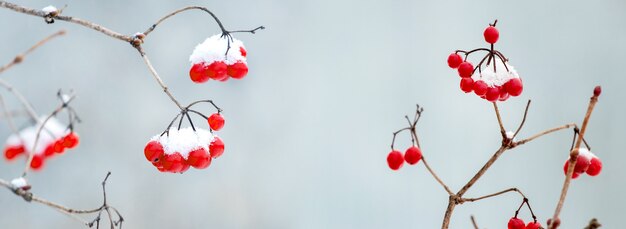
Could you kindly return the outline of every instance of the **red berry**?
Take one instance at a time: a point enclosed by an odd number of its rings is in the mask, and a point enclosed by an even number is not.
[[[166,172],[164,168],[163,169],[163,165],[162,161],[163,163],[162,156],[160,159],[155,162],[152,162],[153,165],[161,172]]]
[[[20,146],[9,146],[5,147],[4,151],[4,155],[7,160],[11,160],[13,159],[20,154],[24,153],[25,151],[25,149],[23,145],[18,145]]]
[[[474,69],[473,65],[469,62],[465,61],[466,62],[463,62],[459,65],[458,70],[459,76],[464,78],[467,77],[471,77],[472,74]]]
[[[509,220],[508,225],[508,229],[525,229],[525,224],[523,220],[516,217],[513,217]]]
[[[69,134],[64,137],[63,138],[63,146],[66,148],[70,149],[76,147],[79,143],[79,138],[77,134],[74,133],[76,132],[70,132]]]
[[[538,229],[543,228],[539,222],[529,222],[526,226],[525,228],[528,229]]]
[[[36,154],[38,155],[34,155],[30,164],[30,167],[35,170],[38,170],[42,168],[44,163],[44,156],[40,154]]]
[[[401,152],[396,150],[394,150],[390,152],[387,157],[387,162],[389,166],[392,170],[397,170],[401,168],[404,162],[404,158]]]
[[[197,169],[202,169],[207,168],[210,164],[212,159],[211,158],[208,152],[203,148],[199,148],[190,152],[187,160],[187,164]]]
[[[54,151],[55,152],[60,154],[64,152],[65,148],[65,146],[63,144],[63,139],[61,139],[63,138],[59,139],[54,142],[54,147],[53,145]]]
[[[247,55],[247,51],[242,47],[240,47],[240,52],[243,57],[246,57]]]
[[[462,57],[458,54],[457,53],[454,53],[450,54],[447,60],[448,64],[449,67],[455,69],[459,67],[459,66],[463,61]]]
[[[207,70],[209,78],[216,80],[222,80],[226,77],[228,77],[227,72],[227,66],[224,62],[220,61],[215,61],[207,66]]]
[[[207,120],[209,125],[212,130],[217,131],[221,130],[223,127],[225,123],[225,121],[223,117],[220,113],[213,113],[212,116],[211,114]]]
[[[476,80],[473,85],[473,89],[476,95],[480,96],[484,96],[487,92],[488,88],[488,86],[485,82],[481,80]]]
[[[594,96],[600,96],[601,92],[602,92],[601,87],[602,86],[596,86],[594,89]]]
[[[486,99],[491,102],[494,102],[498,100],[500,96],[500,91],[499,87],[493,86],[495,87],[489,87],[485,95],[486,95]]]
[[[54,147],[54,143],[47,145],[45,149],[44,150],[44,155],[45,157],[49,157],[53,155],[54,155],[55,151]]]
[[[591,176],[595,176],[599,174],[601,171],[602,167],[602,163],[599,158],[593,156],[590,162],[590,164],[586,172],[587,174]]]
[[[496,43],[499,37],[499,32],[494,26],[490,26],[486,28],[484,32],[484,37],[486,42],[492,44]]]
[[[157,141],[151,141],[149,142],[148,142],[144,149],[144,154],[147,160],[154,163],[154,162],[158,162],[161,157],[163,156],[164,152],[163,146]]]
[[[518,96],[522,93],[523,89],[523,85],[521,79],[517,78],[513,78],[511,79],[505,83],[504,87],[507,92],[512,96]]]
[[[572,179],[575,179],[579,177],[581,173],[578,172],[577,173],[575,169],[572,175]],[[569,160],[566,160],[566,162],[564,166],[564,171],[565,175],[567,175],[567,171],[569,164]]]
[[[223,141],[219,137],[215,136],[214,140],[210,143],[209,147],[209,151],[212,158],[216,158],[220,157],[223,153],[225,148]]]
[[[178,173],[182,173],[181,174],[187,171],[188,169],[189,171],[190,165],[186,163],[183,161],[183,165],[182,167],[178,172]]]
[[[225,82],[229,80],[230,78],[229,76],[228,78],[228,74],[227,76],[223,78],[218,80],[218,81],[223,82]]]
[[[501,101],[505,101],[510,97],[509,93],[506,92],[506,90],[502,90],[501,88],[500,93],[500,95],[498,100]]]
[[[591,157],[587,155],[579,154],[577,158],[576,164],[574,170],[577,173],[584,173],[588,168],[590,164],[591,158]]]
[[[180,172],[183,170],[185,163],[184,158],[177,152],[176,152],[172,154],[167,154],[163,155],[163,159],[162,164],[164,170],[168,172],[175,173]]]
[[[465,77],[467,78],[462,78],[460,84],[461,89],[466,93],[468,93],[472,92],[474,83],[474,80],[470,77]]]
[[[198,83],[202,83],[207,81],[210,79],[209,76],[208,66],[203,63],[196,63],[191,67],[190,72],[190,77],[193,82]]]
[[[227,74],[233,78],[236,79],[241,79],[246,76],[246,75],[248,72],[248,68],[246,64],[242,62],[237,62],[233,64],[228,66],[227,70]]]
[[[407,163],[412,165],[416,164],[420,161],[422,157],[422,153],[420,149],[414,145],[406,150],[404,157],[404,159]]]

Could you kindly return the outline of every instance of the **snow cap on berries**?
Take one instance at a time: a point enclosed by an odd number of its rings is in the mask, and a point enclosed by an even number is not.
[[[164,154],[169,155],[173,154],[178,153],[185,159],[187,159],[190,152],[197,149],[202,148],[209,152],[208,146],[213,140],[215,136],[207,130],[197,128],[195,132],[191,127],[179,129],[175,128],[170,128],[169,134],[158,135],[151,138],[151,141],[157,141],[163,146]]]
[[[204,63],[210,64],[217,61],[221,61],[228,65],[231,65],[238,62],[246,63],[245,48],[240,40],[233,38],[230,41],[230,50],[228,47],[228,42],[231,37],[227,36],[222,36],[222,34],[217,34],[208,38],[202,43],[197,45],[189,58],[191,64]],[[228,53],[226,53],[227,49],[228,49]]]
[[[496,70],[494,73],[493,65],[493,61],[491,64],[484,67],[481,72],[477,71],[471,76],[474,81],[480,80],[484,81],[489,87],[499,86],[503,85],[511,79],[520,77],[514,67],[507,62],[506,63],[506,68],[502,61],[496,60],[498,61],[494,61],[496,65]]]
[[[58,12],[58,9],[54,6],[50,5],[48,6],[43,8],[42,11],[46,14],[50,14],[54,12]]]
[[[45,150],[50,144],[54,144],[57,139],[66,135],[70,131],[62,125],[58,120],[53,117],[46,122],[44,127],[40,133],[38,141],[37,140],[34,155],[43,154]],[[7,146],[24,146],[27,152],[30,152],[33,148],[37,136],[37,132],[42,124],[36,124],[38,125],[26,127],[18,133],[19,135],[12,134],[7,140],[6,143]],[[40,123],[43,123],[46,117],[42,117]]]

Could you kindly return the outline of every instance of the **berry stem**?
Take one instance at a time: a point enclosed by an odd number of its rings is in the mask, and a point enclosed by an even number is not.
[[[478,226],[474,216],[475,215],[471,215],[470,217],[472,224],[474,228],[475,229],[479,229],[479,226]]]

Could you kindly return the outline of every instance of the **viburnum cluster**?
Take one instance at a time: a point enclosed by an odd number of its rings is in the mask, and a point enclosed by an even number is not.
[[[145,157],[149,161],[161,172],[179,173],[183,173],[191,167],[198,169],[205,169],[211,164],[212,160],[219,157],[223,154],[225,147],[224,142],[212,131],[218,131],[222,129],[226,121],[221,114],[221,109],[217,108],[218,112],[213,114],[208,117],[199,112],[190,109],[190,107],[199,102],[208,102],[214,105],[210,100],[194,102],[182,112],[175,117],[165,131],[159,135],[152,137],[145,147],[144,152]],[[195,128],[188,113],[194,113],[199,115],[206,119],[209,126],[209,130]],[[191,126],[181,129],[182,121],[187,117]],[[173,123],[180,117],[178,128],[172,127]]]
[[[416,165],[422,158],[422,152],[419,146],[419,142],[415,133],[415,127],[423,110],[418,104],[414,121],[411,121],[406,117],[409,122],[409,126],[401,129],[393,133],[393,138],[391,146],[391,152],[388,154],[387,159],[388,166],[393,170],[397,170],[401,168],[406,160],[406,162],[411,165]],[[406,150],[404,154],[400,151],[394,149],[394,145],[397,134],[398,134],[404,131],[409,131],[411,135],[412,145]]]
[[[20,155],[24,155],[28,158],[31,152],[33,156],[30,166],[33,169],[38,170],[43,167],[45,160],[49,159],[58,154],[62,154],[67,149],[71,149],[75,147],[79,144],[79,137],[71,128],[63,126],[57,119],[53,118],[48,119],[43,126],[42,130],[37,138],[38,131],[42,125],[44,118],[35,125],[27,127],[21,130],[16,134],[12,134],[6,141],[4,151],[5,158],[9,161],[16,159]]]
[[[209,37],[202,43],[196,46],[189,59],[192,65],[189,73],[192,81],[196,83],[203,83],[211,79],[219,81],[226,81],[230,78],[241,79],[248,73],[248,67],[246,61],[247,52],[241,41],[233,38],[230,34],[223,33]]]
[[[544,229],[541,225],[537,220],[537,218],[531,208],[527,198],[524,198],[522,203],[516,211],[515,210],[515,215],[510,219],[507,225],[507,229]],[[532,221],[527,224],[525,224],[524,220],[518,217],[519,212],[525,204],[528,208],[530,212],[533,219]]]
[[[520,96],[523,90],[523,85],[522,81],[514,67],[508,63],[508,59],[499,51],[494,49],[494,44],[499,40],[499,32],[496,28],[497,19],[494,23],[489,25],[485,30],[483,35],[486,42],[490,44],[490,49],[484,48],[478,48],[470,51],[458,50],[448,56],[447,62],[450,68],[457,69],[458,73],[461,78],[460,85],[461,90],[466,93],[474,92],[478,96],[491,102],[501,101],[505,101],[511,96]],[[476,67],[471,62],[467,60],[470,54],[481,51],[488,52],[480,61]],[[463,58],[460,54],[464,54]]]
[[[572,175],[572,179],[578,178],[581,174],[585,173],[591,176],[597,176],[601,171],[602,167],[602,163],[600,159],[594,154],[586,148],[579,148],[578,151],[579,153],[576,159],[576,163],[574,167],[574,172]],[[564,168],[565,175],[567,175],[567,171],[569,164],[569,160],[566,160]]]

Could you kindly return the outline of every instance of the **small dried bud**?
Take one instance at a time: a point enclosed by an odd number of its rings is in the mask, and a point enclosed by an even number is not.
[[[600,97],[601,91],[602,93],[601,86],[596,86],[594,89],[593,94],[594,92],[594,96],[598,97],[599,95]]]
[[[552,218],[548,219],[547,223],[549,228],[551,228],[555,229],[559,227],[561,222],[559,218],[556,218],[555,222],[554,220],[554,225],[552,225],[552,219],[550,219]]]

